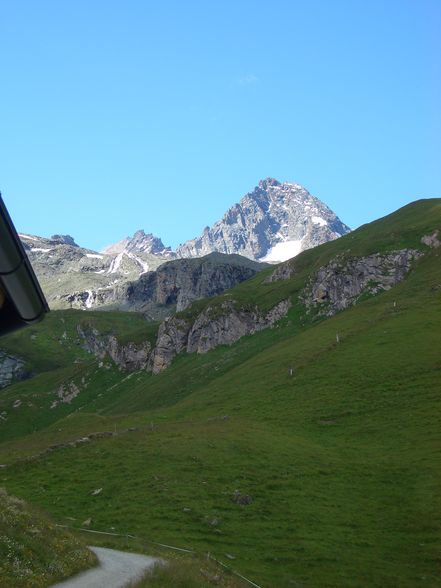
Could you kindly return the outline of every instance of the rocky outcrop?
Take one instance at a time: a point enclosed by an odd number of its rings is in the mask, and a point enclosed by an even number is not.
[[[56,395],[58,399],[52,402],[51,409],[56,408],[60,404],[70,404],[80,393],[80,389],[73,381],[61,384],[57,390]]]
[[[30,376],[25,368],[25,362],[20,358],[7,354],[4,352],[0,351],[0,389],[16,381],[22,380]]]
[[[143,230],[138,230],[132,237],[128,237],[114,244],[108,246],[102,250],[102,253],[107,254],[118,254],[122,252],[129,252],[136,253],[143,252],[166,258],[173,258],[177,256],[170,248],[165,246],[160,238],[150,233],[146,234]]]
[[[266,314],[262,314],[256,306],[253,310],[240,309],[236,308],[234,301],[226,301],[218,308],[207,307],[197,318],[193,324],[188,337],[187,348],[188,352],[204,353],[220,345],[231,345],[245,335],[249,335],[266,328],[272,325],[286,315],[291,304],[290,300],[282,300]]]
[[[185,349],[187,345],[188,336],[191,326],[189,322],[183,319],[173,317],[164,319],[166,320],[160,326],[157,339],[156,344],[149,363],[149,367],[154,374],[158,374],[169,366],[176,355]]]
[[[290,300],[283,300],[266,313],[260,312],[256,306],[252,309],[238,309],[234,301],[228,300],[219,307],[208,306],[192,320],[186,319],[178,316],[168,317],[162,322],[159,328],[156,342],[153,348],[147,341],[141,344],[128,343],[122,346],[113,334],[103,334],[93,327],[88,328],[78,325],[77,330],[79,335],[84,341],[84,348],[101,360],[108,357],[123,370],[132,371],[147,369],[157,374],[169,367],[176,356],[183,351],[190,353],[205,353],[220,345],[231,345],[242,337],[274,325],[279,320],[286,315],[291,305]]]
[[[131,284],[127,290],[126,300],[129,306],[138,310],[143,310],[149,307],[152,303],[164,306],[175,305],[178,312],[187,308],[193,301],[217,295],[252,277],[266,266],[237,255],[228,255],[213,253],[198,259],[183,259],[167,262],[162,265],[154,272],[147,273]]]
[[[210,227],[206,227],[201,236],[186,242],[176,250],[179,257],[196,257],[215,251],[226,253],[237,253],[253,259],[270,262],[283,261],[296,255],[301,251],[336,238],[346,233],[350,230],[326,205],[300,185],[286,182],[281,183],[271,177],[259,182],[258,186],[227,211],[223,218]]]
[[[72,236],[68,235],[61,235],[55,234],[57,235],[53,235],[50,239],[54,244],[63,244],[75,247],[79,247]]]
[[[168,367],[176,355],[185,349],[189,353],[205,353],[221,345],[231,345],[244,336],[249,335],[273,325],[279,320],[286,315],[291,305],[290,300],[283,300],[276,305],[268,312],[264,314],[256,307],[250,309],[238,308],[233,300],[223,302],[220,307],[209,306],[196,317],[192,322],[176,317],[166,319],[160,328],[156,345],[152,355],[150,365],[153,373],[159,373]]]
[[[439,232],[440,231],[436,230],[430,235],[425,235],[421,238],[421,242],[431,248],[437,248],[441,246],[441,242],[439,239]]]
[[[375,294],[391,288],[398,283],[402,281],[411,268],[412,262],[421,256],[422,252],[412,249],[404,249],[383,254],[378,253],[363,257],[345,259],[342,255],[338,256],[325,266],[320,268],[304,291],[302,297],[307,307],[322,307],[318,313],[330,316],[354,304],[362,294]]]
[[[84,346],[87,351],[93,354],[99,359],[103,360],[107,355],[121,369],[129,371],[135,371],[145,369],[147,366],[151,351],[151,345],[147,340],[138,345],[132,342],[122,345],[114,335],[110,334],[103,334],[93,327],[87,328],[77,325],[77,332],[84,341]]]
[[[265,280],[266,283],[269,283],[291,279],[295,273],[295,269],[294,268],[291,260],[288,261],[277,266],[277,267]]]

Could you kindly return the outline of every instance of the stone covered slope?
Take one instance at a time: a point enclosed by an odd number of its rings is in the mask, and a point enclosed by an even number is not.
[[[20,234],[23,245],[40,282],[50,307],[54,309],[71,308],[88,309],[99,305],[102,291],[113,290],[117,287],[137,278],[145,272],[153,270],[168,259],[168,254],[163,257],[157,254],[146,251],[134,253],[130,250],[126,250],[115,253],[99,253],[78,246],[70,236],[64,236],[56,235],[50,238],[39,237],[32,235]]]
[[[348,233],[350,229],[322,202],[300,185],[286,182],[281,183],[274,179],[269,178],[261,181],[253,191],[244,196],[240,202],[229,209],[222,218],[210,228],[206,227],[202,235],[183,244],[176,250],[179,257],[195,257],[215,251],[226,253],[238,253],[252,259],[271,262],[283,261],[292,257],[304,250],[334,239]]]
[[[126,310],[143,312],[147,319],[156,320],[163,318],[176,310],[183,310],[193,301],[219,294],[249,278],[267,266],[236,255],[211,254],[201,258],[172,260],[161,265],[154,271],[146,272],[132,281],[125,280],[99,289],[89,294],[90,306],[94,308]],[[80,306],[82,294],[74,294],[68,300],[75,300],[75,307]]]

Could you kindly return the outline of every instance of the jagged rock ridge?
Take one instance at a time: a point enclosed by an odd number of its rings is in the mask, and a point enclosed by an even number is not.
[[[165,246],[160,238],[150,233],[146,234],[143,230],[138,230],[132,237],[128,237],[114,244],[107,246],[100,253],[112,255],[127,252],[131,253],[142,252],[147,253],[165,258],[173,258],[177,256],[170,248]]]
[[[281,183],[271,177],[261,181],[255,189],[242,198],[240,202],[229,209],[220,221],[216,222],[211,228],[206,227],[202,235],[181,245],[177,250],[177,255],[181,257],[196,257],[215,251],[226,253],[237,253],[256,260],[272,262],[284,261],[307,249],[339,237],[350,231],[349,227],[343,223],[326,205],[298,184],[286,182]]]

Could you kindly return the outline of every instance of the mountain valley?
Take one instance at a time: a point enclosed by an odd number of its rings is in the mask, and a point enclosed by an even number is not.
[[[319,208],[312,211],[329,225],[304,223],[310,233],[284,234],[284,238],[312,244],[326,226],[343,237],[327,239],[276,265],[259,263],[278,244],[241,247],[240,256],[205,250],[220,238],[216,224],[206,238],[184,247],[176,258],[157,242],[152,250],[128,251],[148,264],[147,256],[163,254],[156,271],[140,274],[143,265],[124,254],[127,242],[106,254],[83,250],[65,236],[35,242],[34,249],[63,248],[65,259],[74,259],[77,268],[90,267],[108,280],[116,274],[107,273],[116,257],[139,264],[121,275],[126,310],[68,309],[53,310],[42,323],[2,338],[0,360],[0,458],[0,483],[8,492],[37,505],[84,540],[84,528],[111,534],[95,540],[114,547],[132,545],[150,552],[153,542],[191,550],[205,559],[207,553],[264,588],[291,586],[409,588],[422,584],[431,588],[439,586],[441,432],[439,428],[441,316],[441,199],[417,200],[386,217],[349,232]],[[54,252],[53,269],[38,268],[37,255],[53,253],[34,251],[33,263],[40,275],[57,269]],[[284,184],[259,187],[274,200]],[[229,214],[235,235],[240,215]],[[223,247],[234,237],[225,228]],[[183,253],[196,251],[206,257],[186,257]]]

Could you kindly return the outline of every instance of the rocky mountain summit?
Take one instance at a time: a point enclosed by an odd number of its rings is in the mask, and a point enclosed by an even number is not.
[[[114,254],[119,254],[123,252],[130,253],[142,252],[166,258],[173,258],[177,256],[170,248],[165,246],[160,238],[150,233],[146,234],[143,230],[138,230],[132,237],[128,237],[118,242],[103,249],[100,253],[113,255]]]
[[[20,235],[25,249],[40,281],[52,309],[72,308],[87,309],[100,307],[109,309],[142,310],[153,318],[163,318],[169,311],[171,305],[176,305],[178,311],[184,309],[192,300],[218,294],[256,273],[258,266],[246,265],[244,259],[273,263],[291,258],[304,250],[334,239],[348,232],[349,228],[324,204],[299,185],[268,178],[259,182],[258,186],[227,211],[222,219],[204,231],[201,237],[186,242],[174,251],[153,234],[139,230],[132,236],[110,245],[99,252],[80,247],[70,235],[54,235],[49,238],[26,234]],[[233,256],[230,260],[212,257],[201,264],[190,264],[190,258],[201,258],[213,253]],[[155,272],[162,264],[173,260],[176,264],[165,267],[156,276]]]
[[[258,186],[227,211],[221,220],[217,221],[211,228],[206,227],[202,235],[183,244],[177,250],[178,257],[197,257],[214,251],[240,254],[252,259],[268,262],[281,262],[293,257],[304,250],[337,238],[351,231],[326,205],[298,184],[286,182],[281,183],[271,177],[259,182]]]

